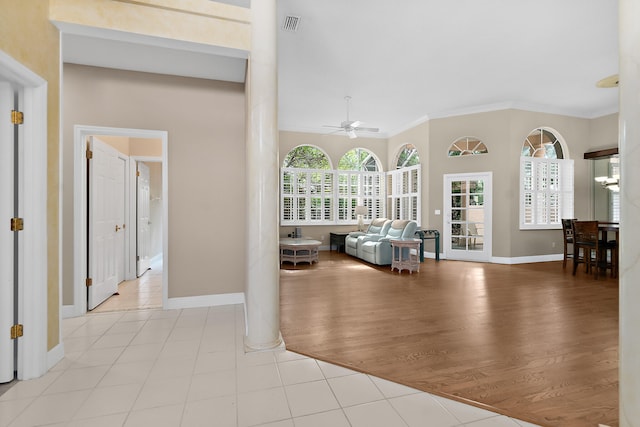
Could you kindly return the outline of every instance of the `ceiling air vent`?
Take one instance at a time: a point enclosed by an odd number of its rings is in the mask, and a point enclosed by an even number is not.
[[[300,18],[299,16],[286,15],[284,19],[282,27],[282,30],[290,32],[297,32],[299,26]]]

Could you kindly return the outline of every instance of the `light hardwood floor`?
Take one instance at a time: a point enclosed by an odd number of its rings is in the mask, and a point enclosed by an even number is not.
[[[162,308],[162,284],[163,266],[161,262],[155,264],[140,277],[136,279],[122,282],[118,285],[118,294],[112,296],[95,308],[92,313],[157,308]]]
[[[544,426],[618,426],[618,280],[607,277],[595,280],[581,269],[572,277],[570,264],[564,271],[560,262],[508,265],[426,260],[418,273],[392,273],[389,267],[376,267],[343,254],[321,252],[319,264],[293,266],[285,264],[281,272],[281,330],[288,350],[367,373]]]

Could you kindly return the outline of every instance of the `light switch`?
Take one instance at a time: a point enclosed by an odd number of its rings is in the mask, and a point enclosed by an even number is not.
[[[436,215],[440,215],[441,213],[441,211],[437,209],[434,211],[435,216]]]

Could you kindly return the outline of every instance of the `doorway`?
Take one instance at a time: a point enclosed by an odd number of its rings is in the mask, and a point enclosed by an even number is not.
[[[167,194],[167,132],[162,131],[95,127],[75,125],[74,130],[74,219],[74,291],[74,315],[81,315],[96,307],[88,303],[88,299],[92,292],[93,280],[92,275],[100,270],[90,264],[92,249],[87,245],[90,238],[89,232],[91,228],[90,209],[87,204],[91,198],[90,177],[91,169],[86,158],[86,141],[94,136],[107,141],[111,138],[122,138],[139,141],[151,140],[158,141],[159,148],[157,156],[150,156],[149,160],[158,162],[161,172],[162,193],[157,199],[161,213],[161,224],[156,224],[161,230],[160,237],[161,241],[160,276],[161,288],[162,298],[161,306],[165,306],[167,298],[167,270],[166,266],[167,240],[167,209],[168,205]],[[124,284],[136,280],[137,252],[137,213],[136,192],[137,173],[136,162],[144,156],[134,156],[128,151],[126,171],[124,221],[121,225],[116,218],[108,229],[114,236],[121,230],[124,241]],[[115,291],[108,296],[118,292],[119,279]],[[117,272],[117,264],[114,264],[114,271]],[[92,286],[87,286],[88,281]]]
[[[444,175],[444,200],[443,204],[445,208],[443,242],[444,253],[447,259],[470,261],[490,261],[492,252],[491,246],[492,224],[492,172],[482,173],[454,174]]]

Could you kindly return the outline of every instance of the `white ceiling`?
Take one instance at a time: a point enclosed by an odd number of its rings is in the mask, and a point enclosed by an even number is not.
[[[618,89],[602,89],[594,86],[598,80],[618,72],[617,36],[617,2],[613,0],[415,0],[278,0],[278,26],[286,15],[300,16],[300,25],[296,33],[278,30],[279,127],[283,130],[329,133],[322,125],[337,125],[346,119],[345,95],[352,96],[350,118],[362,121],[364,126],[381,128],[380,137],[393,135],[427,119],[471,112],[510,108],[517,108],[590,118],[617,112]],[[63,31],[63,57],[65,62],[243,82],[246,54],[150,38],[130,38],[126,35],[60,27]],[[226,0],[225,3],[247,6],[250,0]]]

